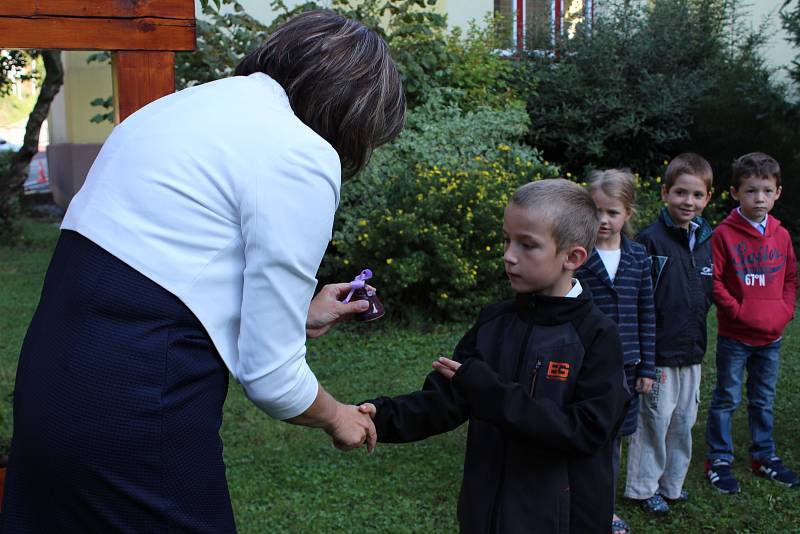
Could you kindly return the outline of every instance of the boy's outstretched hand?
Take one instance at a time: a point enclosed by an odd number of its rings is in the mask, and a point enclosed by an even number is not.
[[[370,418],[374,419],[377,411],[375,405],[371,403],[364,403],[358,406],[359,410],[361,413],[369,415]]]
[[[377,412],[376,406],[374,404],[366,402],[357,406],[360,413],[369,416],[370,420],[374,418]],[[374,439],[371,444],[372,445],[368,444],[368,449],[370,453],[374,450],[375,444],[377,441],[377,431],[375,431]]]
[[[452,378],[461,365],[461,363],[451,359],[444,357],[440,357],[432,363],[433,368],[439,373],[443,376],[448,379],[452,379]]]

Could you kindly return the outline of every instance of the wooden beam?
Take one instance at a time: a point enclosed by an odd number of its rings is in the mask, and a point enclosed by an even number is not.
[[[195,49],[195,20],[147,18],[87,18],[39,16],[30,18],[22,17],[0,17],[0,42],[3,48],[28,48],[74,50],[131,50],[172,51],[191,50]]]
[[[65,0],[4,0],[0,5],[0,16],[30,17],[45,16],[91,17],[95,18],[144,17],[186,19],[194,19],[194,4],[193,0]]]
[[[112,65],[114,96],[115,122],[118,123],[143,106],[159,98],[175,91],[174,52],[135,51],[121,51],[112,54]]]

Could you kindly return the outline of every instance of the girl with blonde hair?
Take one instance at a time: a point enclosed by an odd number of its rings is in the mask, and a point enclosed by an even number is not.
[[[655,318],[649,262],[645,248],[632,240],[631,218],[635,212],[636,180],[629,170],[609,169],[592,173],[587,187],[596,205],[600,225],[594,250],[587,261],[576,273],[582,285],[590,290],[594,301],[602,311],[617,322],[624,354],[625,371],[628,387],[633,396],[631,403],[615,439],[613,462],[613,477],[615,489],[619,472],[622,438],[633,434],[637,426],[639,402],[637,393],[646,394],[650,392],[655,375],[654,351],[655,347]],[[612,533],[628,533],[630,529],[626,522],[615,514],[612,518]]]

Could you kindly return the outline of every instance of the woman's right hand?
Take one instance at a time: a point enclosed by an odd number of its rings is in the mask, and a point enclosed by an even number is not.
[[[374,450],[377,439],[376,429],[369,414],[362,413],[357,406],[338,403],[336,415],[331,423],[323,428],[332,437],[334,446],[343,451],[348,451],[359,447],[366,443],[369,454]]]

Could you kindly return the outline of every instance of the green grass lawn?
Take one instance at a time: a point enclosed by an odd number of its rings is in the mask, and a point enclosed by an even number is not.
[[[466,428],[410,445],[380,445],[371,457],[363,449],[345,454],[334,449],[323,433],[270,420],[246,400],[239,387],[232,382],[225,408],[223,434],[229,483],[239,529],[242,534],[272,532],[456,532],[455,508],[460,479]],[[444,325],[429,328],[393,325],[386,319],[374,325],[347,325],[323,338],[309,342],[309,363],[325,386],[341,400],[358,401],[377,395],[407,392],[420,386],[435,354],[450,352],[466,326]],[[637,532],[800,532],[800,491],[783,489],[747,473],[744,462],[748,441],[746,410],[740,409],[735,420],[736,470],[744,490],[740,496],[721,496],[704,481],[702,473],[705,414],[714,380],[713,337],[704,368],[700,413],[694,432],[695,454],[686,484],[692,498],[688,503],[673,506],[673,512],[664,518],[650,518],[623,500],[619,511]],[[19,347],[38,298],[43,278],[57,234],[55,224],[28,221],[25,228],[27,242],[14,249],[0,247],[0,400],[12,392]],[[787,464],[800,469],[800,400],[798,396],[800,327],[795,321],[786,332],[779,390],[775,406],[778,449]],[[3,434],[10,433],[10,403],[0,402]]]

